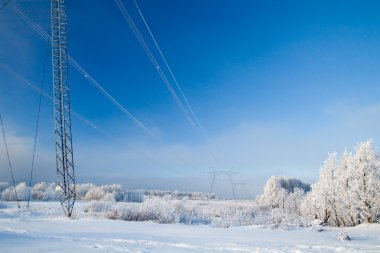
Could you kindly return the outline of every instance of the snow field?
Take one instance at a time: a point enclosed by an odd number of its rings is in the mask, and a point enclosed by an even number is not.
[[[162,224],[151,222],[136,222],[106,219],[94,216],[88,209],[88,203],[77,203],[75,211],[75,218],[69,219],[64,217],[59,202],[33,202],[29,210],[24,207],[19,211],[14,203],[2,203],[0,209],[0,244],[3,252],[118,252],[272,252],[380,252],[380,224],[365,224],[345,229],[353,241],[342,241],[338,240],[339,228],[325,228],[321,233],[313,227],[304,228],[290,227],[274,229],[270,226],[264,226],[218,227],[206,225]],[[223,205],[223,201],[215,204]]]

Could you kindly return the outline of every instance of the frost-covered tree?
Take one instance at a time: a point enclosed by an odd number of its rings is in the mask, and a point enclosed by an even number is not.
[[[106,193],[102,187],[98,186],[93,186],[95,187],[90,188],[86,194],[84,198],[86,200],[99,200],[103,198],[106,194]]]
[[[269,206],[274,209],[278,208],[289,213],[300,213],[300,203],[306,192],[310,191],[310,185],[301,181],[297,179],[288,177],[280,176],[271,176],[266,183],[264,189],[264,193],[256,198],[256,202],[261,205],[265,205]]]
[[[15,191],[16,189],[17,195],[19,200],[26,200],[28,195],[29,189],[29,187],[27,187],[25,182],[21,182],[15,186],[15,188],[12,186],[9,187],[4,190],[1,195],[1,199],[5,201],[17,201]]]
[[[325,219],[331,218],[337,226],[341,226],[340,214],[338,210],[338,202],[340,198],[338,191],[338,187],[336,187],[338,180],[337,174],[338,170],[338,161],[336,153],[331,153],[325,163],[320,173],[320,182],[321,186],[320,188],[322,196],[322,201],[324,201],[325,209],[326,207],[325,214]]]
[[[311,186],[312,190],[306,197],[304,206],[302,206],[303,212],[310,216],[311,215],[321,220],[326,224],[331,217],[334,217],[335,222],[339,223],[339,220],[337,218],[337,207],[336,209],[337,201],[337,193],[335,187],[336,177],[338,164],[336,152],[328,155],[328,157],[324,163],[324,166],[321,168],[320,173],[319,181]]]
[[[44,201],[57,200],[58,198],[55,188],[56,188],[56,184],[54,183],[38,182],[40,183],[37,183],[32,187],[31,192],[32,200]]]
[[[91,183],[84,183],[82,184],[77,184],[76,187],[76,197],[79,199],[84,199],[87,193],[91,188],[95,187],[95,185]]]
[[[337,169],[336,176],[336,183],[335,181],[336,190],[339,195],[336,205],[338,213],[339,211],[341,224],[338,225],[347,226],[351,226],[355,224],[355,220],[354,218],[356,214],[351,197],[351,191],[352,177],[351,172],[353,168],[352,165],[353,159],[352,154],[347,151],[347,148],[343,154]]]
[[[376,155],[374,150],[372,141],[366,141],[355,146],[353,155],[346,150],[339,161],[337,158],[336,153],[330,154],[321,169],[319,179],[316,183],[312,185],[312,190],[306,197],[302,205],[302,211],[307,217],[321,219],[324,223],[337,226],[350,226],[366,222],[375,222],[379,215],[380,171],[380,159]]]
[[[286,196],[284,205],[283,209],[288,212],[291,213],[298,215],[301,215],[301,209],[300,209],[302,201],[305,196],[305,192],[303,189],[299,188],[295,188],[293,192],[290,193]]]
[[[352,160],[350,192],[354,201],[354,207],[361,212],[359,218],[364,221],[370,223],[374,221],[376,215],[375,211],[379,208],[378,204],[378,200],[380,192],[380,162],[379,157],[376,156],[373,146],[373,142],[371,140],[358,144],[355,148],[355,153]]]

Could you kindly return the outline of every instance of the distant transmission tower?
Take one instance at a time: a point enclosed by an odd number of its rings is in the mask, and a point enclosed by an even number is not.
[[[212,193],[213,188],[215,181],[218,175],[219,176],[227,176],[230,182],[233,198],[236,199],[235,188],[235,186],[232,180],[232,175],[236,175],[238,173],[231,170],[232,171],[215,171],[214,169],[209,173],[212,174],[212,179],[210,187],[210,191],[208,192]]]
[[[55,144],[57,176],[57,190],[59,193],[59,198],[62,206],[67,217],[71,217],[76,197],[72,141],[72,136],[70,110],[70,102],[68,76],[67,41],[67,29],[66,31],[67,20],[65,8],[65,0],[51,0],[51,23],[52,61],[53,83],[54,109]]]

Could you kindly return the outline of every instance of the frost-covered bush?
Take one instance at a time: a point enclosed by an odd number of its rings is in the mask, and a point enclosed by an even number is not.
[[[252,224],[266,226],[273,228],[278,228],[287,229],[295,227],[306,226],[310,224],[308,220],[296,213],[286,211],[280,208],[272,208],[268,206],[260,206],[260,208],[255,214]]]
[[[216,201],[198,201],[185,199],[183,200],[164,200],[161,198],[146,199],[143,203],[111,202],[113,204],[104,208],[104,204],[97,204],[91,203],[86,210],[97,213],[94,215],[103,215],[95,212],[99,211],[102,212],[104,217],[112,219],[119,219],[129,221],[151,221],[159,223],[201,224],[219,227],[223,227],[242,226],[255,224],[255,220],[259,208],[252,202]]]
[[[178,223],[178,216],[174,209],[174,207],[165,202],[160,199],[153,199],[149,201],[142,203],[128,203],[130,204],[122,203],[118,203],[113,205],[112,209],[108,211],[105,215],[108,218],[115,219],[119,219],[129,221],[152,221],[160,223]]]
[[[97,201],[91,201],[86,207],[84,210],[85,212],[96,213],[101,213],[110,211],[112,208],[112,204],[111,202]]]
[[[178,218],[174,215],[173,208],[166,202],[161,199],[156,198],[143,203],[117,203],[104,215],[108,218],[115,219],[119,219],[129,221],[152,221],[160,223],[178,223]]]
[[[211,225],[218,227],[226,227],[246,226],[254,224],[255,211],[257,211],[249,207],[232,207],[231,205],[231,207],[224,209],[223,212],[219,212],[216,216],[212,216],[211,219]]]
[[[178,221],[179,223],[188,224],[210,224],[211,222],[211,218],[207,216],[203,210],[196,205],[192,205],[188,202],[190,201],[186,199],[176,202],[174,209],[176,212],[178,217]]]
[[[304,219],[302,216],[297,213],[293,212],[287,212],[279,208],[277,208],[272,210],[270,214],[270,218],[272,219],[272,222],[269,222],[277,225],[280,224],[285,225],[289,227],[296,226],[306,226],[309,224],[308,220]]]
[[[192,200],[207,200],[216,199],[215,194],[211,193],[193,192],[183,192],[173,191],[153,190],[144,190],[143,193],[144,197],[148,199],[151,199],[159,197],[160,198],[175,200],[189,199]]]

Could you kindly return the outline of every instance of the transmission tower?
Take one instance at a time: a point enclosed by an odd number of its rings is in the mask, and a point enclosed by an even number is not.
[[[229,180],[232,192],[232,195],[234,199],[236,199],[235,188],[235,186],[232,180],[232,176],[237,174],[237,172],[230,170],[232,171],[225,171],[223,170],[219,171],[215,171],[214,169],[209,173],[212,175],[212,179],[210,187],[210,191],[208,192],[212,193],[213,188],[215,181],[218,175],[219,176],[226,176]]]
[[[51,27],[52,59],[53,86],[54,108],[55,147],[56,157],[57,179],[57,189],[62,207],[67,217],[71,217],[76,197],[72,141],[72,136],[70,110],[70,102],[68,76],[67,40],[67,32],[66,27],[67,23],[67,19],[65,7],[65,0],[51,0]]]

